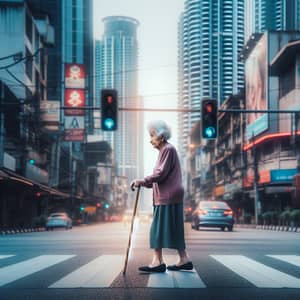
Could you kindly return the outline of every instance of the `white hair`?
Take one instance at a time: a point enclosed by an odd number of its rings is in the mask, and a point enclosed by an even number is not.
[[[166,141],[167,140],[170,139],[171,135],[171,128],[167,125],[165,121],[161,120],[153,120],[155,121],[150,121],[147,126],[147,128],[150,134],[151,129],[152,130],[154,130],[157,136],[160,137],[164,137]]]

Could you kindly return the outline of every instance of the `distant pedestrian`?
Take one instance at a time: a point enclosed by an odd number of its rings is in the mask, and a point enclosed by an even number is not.
[[[148,123],[148,129],[150,136],[150,142],[159,152],[158,158],[152,174],[142,179],[136,179],[131,182],[131,188],[142,186],[153,189],[153,219],[150,231],[150,248],[154,250],[152,262],[149,266],[138,267],[140,271],[149,272],[165,272],[166,269],[174,271],[185,270],[193,270],[193,264],[189,259],[185,249],[183,210],[183,202],[184,190],[182,184],[182,177],[180,164],[177,152],[174,146],[167,142],[171,135],[170,127],[163,121],[159,120]],[[169,248],[178,250],[179,259],[177,264],[171,265],[167,267],[163,259],[162,248]]]

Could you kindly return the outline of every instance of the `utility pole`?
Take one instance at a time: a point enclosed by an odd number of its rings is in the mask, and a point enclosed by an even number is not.
[[[3,105],[4,99],[4,85],[2,81],[0,81],[0,167],[3,167],[4,163],[4,111],[3,113],[4,107],[4,103]]]
[[[254,136],[253,138],[253,151],[252,153],[254,161],[253,160],[254,166],[254,201],[255,219],[255,224],[258,225],[258,216],[260,215],[261,211],[261,204],[259,190],[259,179],[258,160],[258,155],[254,141]]]

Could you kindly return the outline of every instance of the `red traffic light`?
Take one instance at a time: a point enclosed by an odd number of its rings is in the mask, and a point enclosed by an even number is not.
[[[206,112],[211,113],[213,110],[213,105],[211,103],[207,103],[205,106],[205,108]]]
[[[107,95],[107,101],[110,105],[113,101],[113,97],[109,95],[108,97]]]

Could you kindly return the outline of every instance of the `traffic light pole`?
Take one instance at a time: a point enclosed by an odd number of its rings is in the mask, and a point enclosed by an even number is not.
[[[1,80],[0,83],[0,166],[1,168],[4,164],[4,115],[3,110],[4,92],[4,85]]]

